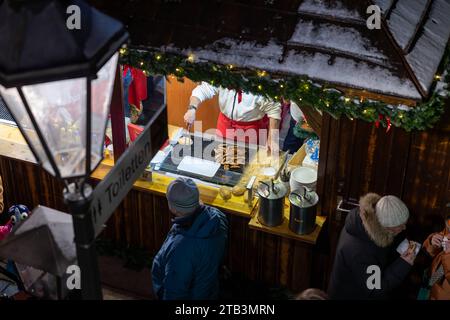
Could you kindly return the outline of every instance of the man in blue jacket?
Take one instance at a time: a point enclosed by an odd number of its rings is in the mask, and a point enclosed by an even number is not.
[[[192,179],[178,178],[169,185],[167,191],[167,198],[170,210],[173,216],[173,225],[164,243],[153,261],[152,274],[153,288],[158,297],[163,300],[206,299],[217,299],[219,294],[219,269],[223,259],[227,240],[228,223],[225,215],[217,209],[204,205],[200,202],[198,189]]]

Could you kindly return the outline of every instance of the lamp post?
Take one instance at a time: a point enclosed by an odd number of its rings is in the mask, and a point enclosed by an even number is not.
[[[67,1],[63,0],[37,0],[13,1],[0,1],[0,28],[2,35],[0,39],[0,93],[40,166],[65,183],[64,198],[72,213],[78,261],[81,271],[81,290],[83,299],[102,299],[98,265],[94,243],[95,237],[92,219],[87,213],[92,197],[92,188],[88,185],[87,180],[103,158],[104,138],[118,60],[118,49],[128,40],[128,33],[121,23],[101,13],[80,0]],[[67,22],[69,16],[67,8],[74,5],[79,9],[80,29],[69,29]]]

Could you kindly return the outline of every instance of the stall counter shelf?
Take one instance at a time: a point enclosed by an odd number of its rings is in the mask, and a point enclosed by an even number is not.
[[[249,227],[253,229],[280,236],[286,238],[288,238],[308,243],[315,245],[321,232],[323,226],[326,220],[326,216],[316,216],[316,226],[313,232],[309,234],[301,235],[295,233],[289,229],[289,221],[290,211],[289,200],[285,197],[284,212],[283,221],[281,225],[274,227],[269,227],[262,224],[260,222],[258,219],[258,215],[259,205],[255,206],[254,212],[252,213],[252,217],[249,223]]]
[[[237,197],[232,195],[231,199],[226,201],[221,198],[219,194],[219,188],[204,184],[200,183],[197,183],[200,193],[200,197],[203,203],[223,210],[235,214],[246,217],[250,217],[257,203],[257,198],[254,199],[252,205],[249,207],[242,196]],[[137,180],[134,184],[134,189],[141,191],[154,193],[160,195],[165,195],[168,185],[176,178],[157,172],[151,172],[151,181],[145,176],[150,174],[148,171],[142,178]],[[103,161],[91,177],[98,180],[102,180],[112,168],[114,164],[112,159],[108,158]]]

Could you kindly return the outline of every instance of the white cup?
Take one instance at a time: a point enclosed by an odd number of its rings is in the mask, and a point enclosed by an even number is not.
[[[309,189],[314,190],[316,189],[317,175],[317,171],[314,169],[307,167],[298,167],[291,172],[290,179],[290,188],[291,190],[295,190],[302,186],[308,187]]]

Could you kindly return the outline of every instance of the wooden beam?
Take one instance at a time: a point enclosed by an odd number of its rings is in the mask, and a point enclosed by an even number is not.
[[[343,91],[346,96],[358,98],[363,97],[369,99],[383,102],[388,104],[397,105],[405,105],[410,107],[414,107],[417,105],[418,101],[413,100],[409,99],[392,96],[385,95],[364,90],[352,88],[335,86],[337,90]]]
[[[411,66],[407,60],[404,52],[402,48],[399,46],[389,28],[385,19],[382,19],[382,23],[381,24],[384,31],[388,39],[388,40],[394,48],[403,64],[411,80],[420,94],[421,94],[422,98],[427,98],[428,94],[428,92],[423,88],[418,79]]]
[[[305,117],[309,126],[310,126],[319,137],[321,136],[322,116],[316,109],[311,106],[308,106],[304,104],[299,104],[299,106]]]
[[[125,151],[127,147],[126,146],[125,117],[124,110],[123,97],[122,74],[120,65],[118,63],[117,67],[110,110],[113,142],[114,154],[115,163]]]

